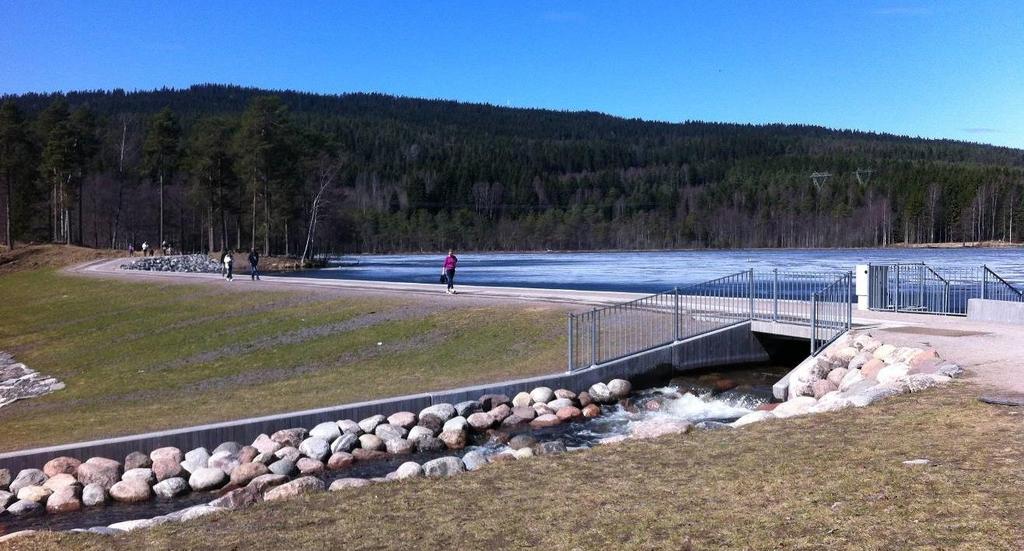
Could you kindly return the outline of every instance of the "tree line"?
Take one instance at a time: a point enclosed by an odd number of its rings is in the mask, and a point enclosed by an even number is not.
[[[746,125],[692,122],[674,124],[618,118],[591,112],[563,112],[362,94],[334,96],[203,84],[183,90],[101,91],[5,96],[0,105],[0,194],[5,241],[43,241],[121,248],[147,241],[189,251],[256,248],[266,254],[311,255],[315,253],[418,251],[452,247],[477,250],[873,246],[901,243],[1020,240],[1018,227],[1024,192],[1024,152],[1013,148],[796,125]]]

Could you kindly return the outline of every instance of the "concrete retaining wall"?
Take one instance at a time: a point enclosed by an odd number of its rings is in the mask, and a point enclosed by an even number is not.
[[[979,299],[973,298],[968,300],[967,317],[970,320],[985,321],[1002,323],[1017,324],[1024,324],[1024,303],[984,299]]]
[[[321,422],[348,419],[358,420],[377,414],[388,414],[400,411],[418,412],[424,408],[437,403],[454,403],[477,399],[484,394],[496,393],[510,396],[541,386],[581,391],[596,383],[616,378],[630,379],[660,371],[667,373],[708,367],[766,361],[769,355],[754,336],[749,321],[734,326],[667,345],[653,350],[575,372],[541,376],[499,383],[479,385],[443,391],[410,395],[358,403],[129,436],[0,454],[0,468],[9,468],[15,473],[22,468],[40,468],[47,460],[60,456],[71,456],[82,460],[96,456],[120,460],[133,451],[147,451],[166,446],[174,446],[186,451],[202,446],[211,449],[224,441],[251,442],[260,434],[295,427],[311,428]]]

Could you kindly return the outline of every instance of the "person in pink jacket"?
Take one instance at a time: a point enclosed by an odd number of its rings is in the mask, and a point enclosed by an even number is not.
[[[448,254],[444,262],[442,272],[446,279],[447,285],[446,294],[456,294],[454,287],[454,280],[456,267],[458,260],[453,251],[449,250]]]

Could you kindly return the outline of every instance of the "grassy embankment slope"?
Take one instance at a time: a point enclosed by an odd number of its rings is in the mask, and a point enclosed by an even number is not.
[[[957,386],[894,398],[868,408],[757,424],[733,431],[717,431],[631,442],[558,456],[498,464],[451,479],[402,481],[272,503],[181,524],[169,524],[110,538],[84,534],[38,534],[21,541],[29,549],[264,549],[329,547],[343,549],[497,549],[520,548],[561,549],[1019,549],[1024,537],[1024,471],[1024,428],[1012,409],[982,405]],[[905,466],[902,460],[930,458],[930,466]]]
[[[326,293],[259,291],[219,282],[199,285],[119,282],[64,275],[50,268],[0,274],[0,347],[39,372],[64,380],[67,389],[0,409],[0,450],[11,450],[329,405],[558,371],[564,363],[564,311],[554,307],[491,305],[453,297],[352,296]]]

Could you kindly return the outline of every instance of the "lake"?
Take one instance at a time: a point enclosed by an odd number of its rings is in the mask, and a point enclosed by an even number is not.
[[[703,281],[753,268],[757,271],[849,271],[858,263],[923,262],[938,266],[975,266],[986,265],[1018,287],[1024,286],[1024,248],[908,248],[904,249],[775,249],[601,252],[459,253],[456,284],[644,292],[654,292]],[[437,283],[444,258],[442,254],[352,255],[335,258],[329,268],[304,272],[307,277],[426,283]]]

